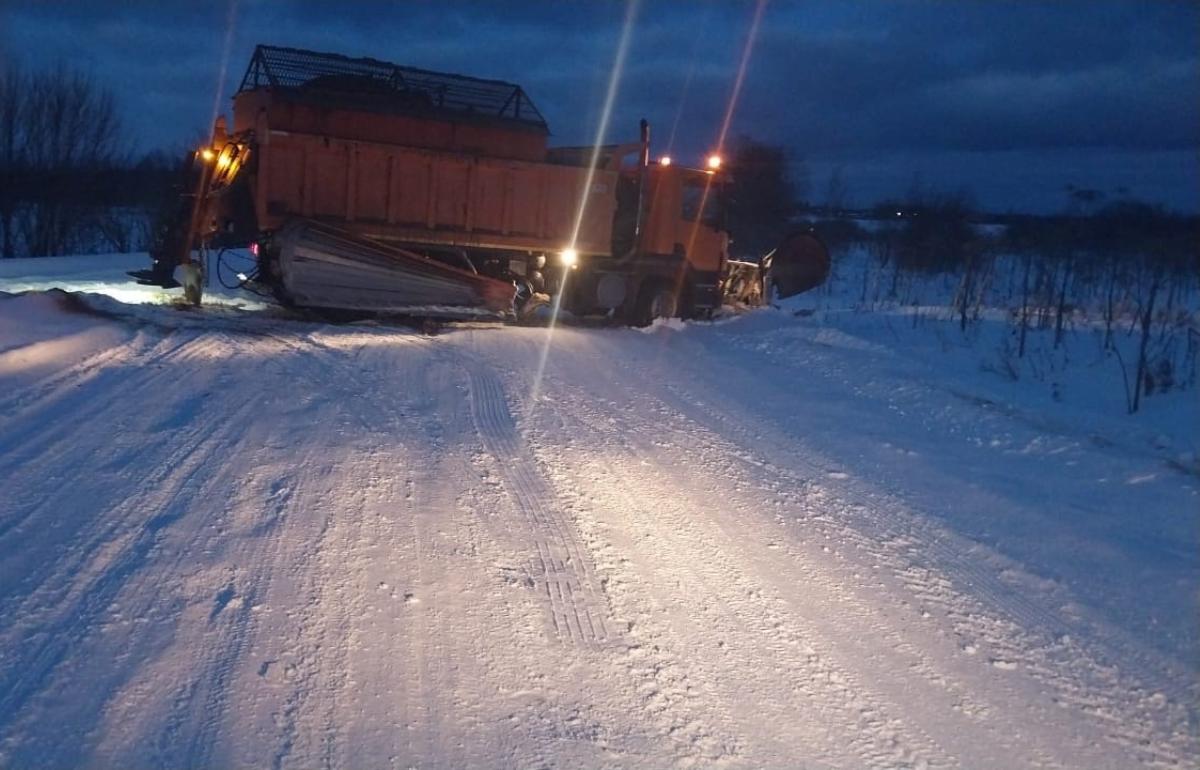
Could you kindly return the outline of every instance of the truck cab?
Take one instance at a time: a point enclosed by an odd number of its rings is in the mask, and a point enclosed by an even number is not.
[[[569,278],[575,288],[567,287],[566,308],[579,314],[607,313],[633,324],[647,323],[657,317],[707,317],[720,303],[720,277],[726,260],[729,239],[724,229],[722,176],[717,171],[690,168],[659,161],[622,167],[618,178],[611,255],[588,255]]]

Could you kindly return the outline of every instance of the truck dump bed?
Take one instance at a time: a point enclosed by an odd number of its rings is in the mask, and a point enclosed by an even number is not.
[[[258,170],[251,191],[259,230],[274,231],[296,217],[326,222],[363,236],[394,241],[550,252],[570,246],[588,174],[584,166],[547,162],[545,120],[519,85],[429,72],[378,61],[259,46],[234,101],[234,132],[254,132]],[[610,253],[617,173],[612,167],[597,169],[586,192],[588,200],[575,244],[578,253]]]

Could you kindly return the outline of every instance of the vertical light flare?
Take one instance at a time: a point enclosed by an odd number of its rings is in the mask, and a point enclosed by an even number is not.
[[[569,249],[575,249],[585,216],[595,172],[612,113],[631,39],[640,0],[631,0],[627,5],[622,29],[614,59],[587,169],[569,245]],[[540,393],[540,388],[563,298],[566,291],[571,268],[564,266],[562,280],[551,307],[551,312],[531,392],[531,402],[536,402]]]
[[[749,62],[755,45],[763,14],[768,0],[756,0],[755,8],[741,56],[732,91],[729,98],[714,152],[720,159],[725,157],[725,144],[748,68]],[[685,249],[686,254],[692,254],[699,231],[703,223],[703,217],[716,175],[711,172],[706,179],[694,220],[691,225]],[[675,292],[681,291],[685,276],[682,270],[676,276]]]
[[[721,159],[725,157],[724,146],[737,104],[761,23],[767,0],[757,0],[754,15],[751,22],[741,56],[732,91],[729,98],[714,154]],[[695,219],[690,230],[685,253],[692,253],[696,238],[703,220],[703,216],[716,174],[710,174],[706,180]],[[678,279],[682,282],[682,276]]]
[[[210,130],[207,146],[211,147],[215,138],[215,125],[217,117],[220,113],[220,107],[231,48],[238,0],[229,0],[226,17],[222,52],[214,90],[214,99],[211,117],[209,122]],[[206,165],[195,188],[188,242],[179,258],[181,264],[187,265],[192,263],[192,236],[196,232],[199,219],[204,209],[207,182],[212,172]],[[209,281],[207,268],[205,270],[205,284]],[[203,259],[202,249],[199,256]]]
[[[214,101],[212,111],[212,116],[209,122],[210,127],[214,125],[217,118],[221,111],[221,104],[232,44],[233,35],[236,22],[238,0],[229,0],[225,22],[225,29],[221,56],[216,84],[214,91]],[[212,136],[210,133],[210,145]]]
[[[610,120],[624,65],[640,0],[632,0],[628,3],[622,30],[610,75],[605,98],[595,136],[584,185],[580,195],[580,201],[570,243],[570,248],[575,248],[586,210],[592,182]]]
[[[688,71],[681,89],[676,111],[665,147],[668,154],[674,150],[674,143],[680,122],[685,109],[691,84],[696,70],[696,63],[703,37],[708,25],[714,5],[708,3],[703,17],[697,25],[689,56]]]
[[[737,104],[761,23],[767,0],[757,0],[754,15],[751,22],[741,56],[732,91],[730,95],[714,153],[719,158],[725,158],[724,146]],[[695,219],[690,230],[685,253],[691,253],[700,227],[703,221],[703,214],[711,191],[715,173],[706,179]],[[681,275],[678,281],[682,281]]]
[[[715,152],[724,158],[724,146],[741,91],[752,52],[755,45],[763,13],[768,0],[757,0],[754,13],[743,50],[732,92],[729,99],[719,135]]]

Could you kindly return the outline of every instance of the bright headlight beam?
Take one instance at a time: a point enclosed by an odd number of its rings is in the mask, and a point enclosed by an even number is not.
[[[595,136],[584,184],[580,191],[580,200],[569,246],[563,251],[564,257],[567,250],[574,251],[580,233],[593,183],[595,172],[612,113],[630,43],[640,1],[630,0],[627,6],[622,29],[615,54],[601,115]],[[530,400],[535,403],[539,397],[541,384],[563,298],[566,292],[570,270],[564,270],[560,285],[552,305],[551,314],[533,383]]]
[[[575,266],[578,260],[578,254],[575,248],[567,248],[562,251],[560,257],[563,265],[567,267],[571,267]]]

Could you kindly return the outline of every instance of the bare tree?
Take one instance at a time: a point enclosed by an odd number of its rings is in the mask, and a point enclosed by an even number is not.
[[[114,98],[110,91],[97,85],[88,75],[60,67],[31,76],[27,117],[29,170],[37,181],[32,214],[29,220],[26,242],[32,256],[65,253],[96,211],[98,199],[104,197],[104,175],[122,162],[121,131]]]
[[[743,136],[738,139],[731,164],[732,180],[728,194],[728,209],[729,227],[737,254],[756,259],[776,246],[792,227],[791,219],[797,212],[806,181],[802,164],[792,163],[783,147],[765,143]]]
[[[14,60],[0,56],[0,258],[11,258],[16,256],[16,214],[22,181],[25,145],[25,99],[22,93],[25,79],[22,71]]]
[[[935,194],[918,191],[919,197],[908,202],[900,232],[897,255],[905,269],[936,273],[952,272],[964,264],[968,256],[977,246],[980,237],[971,220],[972,207],[969,194],[964,191],[951,194]]]
[[[824,205],[828,216],[837,216],[846,206],[849,195],[849,188],[845,176],[844,165],[838,164],[831,170],[826,189]]]
[[[1020,308],[1015,317],[1018,339],[1017,354],[1020,359],[1025,355],[1027,338],[1037,287],[1037,277],[1034,272],[1036,263],[1039,276],[1042,271],[1046,252],[1053,247],[1056,237],[1053,233],[1055,226],[1051,219],[1041,217],[1023,217],[1010,224],[1006,233],[1007,249],[1020,257]]]
[[[90,75],[61,66],[41,72],[26,71],[10,60],[0,70],[0,255],[13,258],[19,250],[32,256],[60,254],[85,245],[81,242],[96,232],[97,224],[110,213],[113,192],[112,175],[117,168],[129,165],[113,92],[97,84]]]

